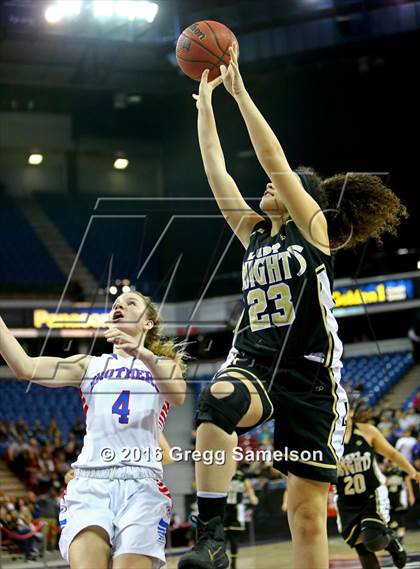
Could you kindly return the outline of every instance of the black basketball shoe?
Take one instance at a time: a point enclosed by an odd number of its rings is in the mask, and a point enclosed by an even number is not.
[[[404,548],[398,539],[394,534],[393,538],[385,549],[390,553],[394,564],[398,569],[402,569],[406,565],[407,559],[407,554]]]
[[[219,516],[213,518],[206,523],[201,522],[196,516],[191,518],[197,525],[197,541],[195,546],[189,551],[181,557],[178,563],[178,569],[227,569],[229,566],[229,560],[225,550],[225,540],[224,529],[221,517]]]

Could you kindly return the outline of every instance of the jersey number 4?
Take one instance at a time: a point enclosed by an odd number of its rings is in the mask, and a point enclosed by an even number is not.
[[[112,414],[115,414],[119,415],[119,423],[128,424],[129,419],[128,417],[130,412],[129,405],[130,391],[122,391],[114,403],[112,407]]]

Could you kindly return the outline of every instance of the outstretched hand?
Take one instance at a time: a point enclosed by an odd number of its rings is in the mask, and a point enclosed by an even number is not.
[[[220,66],[221,75],[226,89],[235,99],[246,92],[245,86],[239,70],[238,60],[239,52],[238,44],[235,41],[229,50],[231,60],[228,69],[225,65]]]
[[[203,105],[211,106],[212,94],[213,90],[219,85],[221,84],[223,80],[221,75],[220,75],[210,82],[208,81],[209,69],[205,69],[202,74],[199,86],[199,94],[193,94],[192,96],[196,101],[196,105],[199,110]]]
[[[144,347],[143,343],[136,338],[116,328],[111,328],[104,333],[106,340],[125,352],[129,355],[137,358],[143,360],[153,357],[153,353],[151,351]]]

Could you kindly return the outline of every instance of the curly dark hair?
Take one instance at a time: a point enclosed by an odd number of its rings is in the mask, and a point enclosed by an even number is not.
[[[337,250],[343,248],[351,248],[370,239],[374,239],[377,243],[381,245],[383,235],[388,233],[395,236],[397,227],[402,220],[409,216],[405,206],[391,189],[386,186],[378,176],[364,173],[357,173],[337,174],[329,178],[322,180],[312,168],[300,166],[297,172],[302,181],[305,188],[317,202],[325,213],[327,219],[331,250]]]

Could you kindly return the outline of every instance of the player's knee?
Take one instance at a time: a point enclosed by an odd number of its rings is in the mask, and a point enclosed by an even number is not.
[[[323,513],[319,508],[318,505],[310,502],[303,501],[297,505],[293,512],[291,512],[292,528],[293,535],[299,534],[299,537],[309,542],[313,542],[319,540],[320,536],[326,531],[325,526],[325,517]]]
[[[385,548],[389,543],[389,536],[386,530],[378,527],[379,528],[368,528],[364,529],[361,533],[362,544],[365,546],[368,551],[373,552],[379,551]]]
[[[76,567],[79,569],[90,569],[94,566],[100,569],[107,569],[109,566],[109,551],[102,547],[81,548],[78,546],[71,544],[69,551],[70,567]]]
[[[226,397],[231,394],[234,390],[234,386],[231,382],[225,381],[220,381],[215,383],[210,386],[210,391],[213,396],[218,399],[222,399]]]
[[[226,375],[213,383],[205,387],[200,395],[196,420],[197,420],[197,426],[205,422],[210,422],[217,426],[229,434],[233,433],[236,427],[249,408],[251,403],[251,396],[247,388],[240,379]]]

